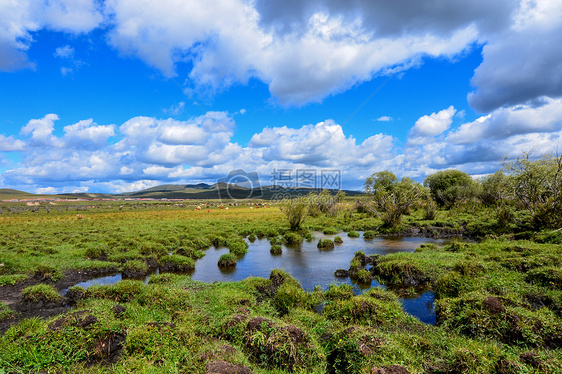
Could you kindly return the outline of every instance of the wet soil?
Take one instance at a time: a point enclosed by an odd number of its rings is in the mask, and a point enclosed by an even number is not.
[[[59,292],[83,281],[104,275],[114,273],[117,269],[109,268],[104,269],[67,270],[62,278],[56,282],[52,282],[37,278],[31,277],[14,285],[4,286],[0,287],[0,300],[15,312],[14,316],[6,320],[0,322],[0,334],[4,333],[9,329],[11,325],[16,324],[23,319],[35,317],[48,318],[58,315],[66,311],[70,307],[75,304],[74,298],[70,297],[65,297],[59,302],[54,302],[48,303],[42,302],[30,303],[22,300],[22,290],[28,287],[42,283],[52,284]]]

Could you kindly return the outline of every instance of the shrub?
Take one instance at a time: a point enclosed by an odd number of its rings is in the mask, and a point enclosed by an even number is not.
[[[353,290],[353,289],[350,285],[346,284],[338,285],[330,285],[329,289],[325,293],[325,297],[329,300],[346,300],[356,295]]]
[[[376,234],[375,231],[365,231],[363,235],[364,239],[370,240],[375,238]]]
[[[308,214],[309,210],[309,205],[306,200],[301,198],[297,198],[288,201],[281,209],[283,213],[287,216],[289,223],[290,229],[294,231],[299,229],[302,225]]]
[[[235,254],[229,253],[228,254],[224,254],[219,258],[218,265],[220,267],[235,267],[237,263]]]
[[[338,233],[338,230],[332,227],[328,228],[325,228],[323,232],[326,235],[334,235]]]
[[[310,294],[303,290],[299,283],[295,281],[285,281],[277,291],[273,300],[273,305],[280,315],[284,315],[294,308],[307,308],[311,307],[311,301]]]
[[[282,246],[278,244],[275,244],[271,246],[270,251],[271,254],[281,254],[282,252]]]
[[[28,287],[22,290],[22,299],[26,302],[43,302],[47,303],[58,302],[62,300],[62,297],[58,294],[56,290],[53,286],[45,284],[40,284]]]
[[[457,204],[471,199],[475,194],[475,183],[470,175],[461,171],[453,169],[439,171],[426,177],[423,184],[428,187],[433,198],[439,205],[444,206],[451,207]]]
[[[335,247],[333,246],[335,246],[333,241],[329,239],[320,239],[317,245],[317,248],[322,249],[330,249]]]
[[[283,237],[283,241],[287,244],[292,245],[297,245],[302,243],[303,241],[303,237],[298,234],[299,233],[291,232],[290,231],[285,233]]]
[[[343,239],[339,236],[336,236],[334,239],[334,243],[337,244],[341,244],[343,243]]]
[[[234,254],[238,256],[241,256],[247,253],[249,247],[248,243],[243,240],[237,240],[235,241],[229,241],[228,246],[230,253]]]
[[[371,282],[372,278],[372,276],[371,274],[368,270],[364,269],[363,269],[358,271],[356,276],[356,280],[360,283],[366,284]]]
[[[255,234],[253,233],[252,233],[248,236],[248,240],[253,243],[257,238]]]
[[[360,234],[358,232],[354,231],[350,231],[347,235],[352,238],[356,238],[360,237]]]

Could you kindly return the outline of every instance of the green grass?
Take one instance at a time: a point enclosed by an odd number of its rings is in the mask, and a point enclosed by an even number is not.
[[[27,302],[57,302],[61,300],[61,296],[59,295],[54,287],[46,284],[37,284],[39,285],[30,286],[22,290],[22,299]]]
[[[238,282],[199,283],[181,274],[163,273],[151,277],[148,285],[136,280],[124,280],[113,285],[88,287],[74,309],[48,319],[23,319],[0,337],[0,366],[4,372],[143,373],[205,373],[207,364],[220,360],[250,368],[253,373],[369,373],[374,368],[400,364],[412,373],[438,372],[481,373],[517,372],[528,373],[557,373],[562,365],[562,292],[560,288],[562,249],[557,233],[509,233],[495,231],[496,218],[491,209],[476,207],[469,209],[438,210],[433,220],[425,220],[422,208],[403,217],[403,227],[429,231],[448,230],[454,233],[471,226],[483,241],[476,243],[455,242],[442,247],[425,244],[412,253],[398,253],[377,258],[372,271],[389,289],[372,289],[357,297],[349,285],[331,286],[328,290],[307,292],[283,270],[273,270],[269,279],[251,278]],[[332,217],[322,215],[306,218],[304,231],[291,232],[285,217],[278,208],[260,209],[233,206],[227,210],[212,209],[211,213],[156,202],[140,208],[110,204],[103,208],[80,211],[85,218],[78,220],[74,210],[0,215],[0,290],[32,277],[45,283],[24,289],[23,298],[30,301],[61,301],[55,289],[48,285],[68,270],[137,268],[144,269],[149,258],[173,270],[190,270],[210,245],[228,247],[233,257],[247,252],[245,237],[269,238],[273,246],[310,236],[310,230],[345,230],[351,238],[353,230],[377,233],[382,221],[365,213],[341,212]],[[438,326],[426,325],[405,313],[395,290],[431,290],[437,295]],[[365,254],[359,251],[349,264],[354,277],[371,277],[361,264]],[[121,356],[116,364],[107,364],[107,348],[116,343]],[[16,317],[6,304],[0,303],[0,319]],[[125,313],[113,313],[116,304],[125,308]],[[319,304],[324,306],[322,315],[313,311]],[[513,240],[516,234],[531,240]],[[96,322],[84,325],[86,317]]]

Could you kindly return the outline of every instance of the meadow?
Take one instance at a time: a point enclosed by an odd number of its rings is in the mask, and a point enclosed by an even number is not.
[[[0,373],[40,372],[129,373],[286,373],[558,373],[562,365],[562,235],[556,230],[533,231],[525,229],[525,215],[513,217],[513,226],[521,229],[506,230],[493,209],[481,205],[437,210],[429,220],[423,207],[415,207],[403,215],[400,226],[387,228],[377,216],[360,210],[349,197],[340,204],[337,213],[308,215],[298,230],[291,230],[286,216],[275,203],[254,201],[242,205],[194,202],[176,203],[153,202],[143,203],[115,202],[45,205],[30,210],[15,203],[3,205],[0,222]],[[364,239],[385,234],[459,238],[446,246],[422,245],[414,252],[369,257],[358,251],[346,270],[351,277],[375,278],[387,288],[373,288],[357,296],[347,284],[305,291],[292,276],[280,268],[272,271],[269,279],[252,277],[240,282],[196,283],[187,274],[210,247],[229,247],[232,260],[253,254],[247,251],[247,238],[267,238],[274,245],[314,239],[311,231],[340,232],[353,236],[355,231],[364,231]],[[421,290],[431,290],[436,296],[437,325],[427,325],[404,312],[399,296]],[[59,292],[84,279],[116,272],[127,278],[115,284],[71,289],[63,296]],[[146,284],[140,278],[157,267],[162,271]]]

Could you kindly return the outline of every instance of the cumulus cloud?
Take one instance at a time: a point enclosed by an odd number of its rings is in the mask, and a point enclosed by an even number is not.
[[[26,52],[33,40],[32,33],[44,28],[73,33],[83,33],[91,31],[103,21],[103,16],[97,6],[98,2],[94,0],[5,0],[0,3],[0,50],[0,71],[9,71],[33,66],[27,59]]]
[[[468,100],[471,106],[481,112],[486,113],[503,106],[507,107],[528,102],[543,96],[558,97],[562,95],[562,48],[558,47],[562,44],[562,3],[557,1],[540,0],[536,1],[522,1],[520,9],[512,26],[501,33],[490,37],[488,43],[483,49],[483,62],[476,70],[471,82],[476,89],[468,95]]]
[[[541,106],[527,105],[498,109],[475,121],[453,126],[456,109],[452,107],[420,117],[412,126],[407,143],[403,147],[394,136],[376,133],[359,142],[336,122],[328,120],[295,128],[285,127],[267,127],[252,136],[247,146],[241,146],[231,139],[236,126],[232,116],[225,112],[215,112],[211,115],[221,126],[205,115],[183,121],[145,117],[134,117],[119,126],[96,124],[91,118],[63,127],[62,136],[55,136],[58,118],[57,114],[49,114],[42,118],[29,121],[21,130],[21,137],[0,135],[0,152],[21,152],[22,161],[6,163],[7,170],[0,175],[3,185],[32,191],[38,188],[54,187],[59,191],[80,188],[113,192],[130,191],[165,183],[213,183],[233,170],[258,171],[262,184],[270,184],[274,170],[290,169],[340,170],[345,188],[361,188],[365,178],[376,171],[391,170],[401,176],[409,176],[419,180],[438,170],[454,167],[478,175],[496,171],[504,157],[516,157],[524,151],[534,149],[552,151],[562,142],[562,99],[545,99]]]
[[[15,139],[13,136],[7,137],[1,134],[0,135],[0,152],[22,151],[25,149],[25,143],[19,139]]]
[[[365,15],[355,12],[352,20],[347,14],[331,13],[329,8],[315,7],[299,28],[288,33],[278,33],[276,28],[264,27],[260,8],[239,0],[232,0],[201,4],[195,1],[186,1],[180,4],[171,0],[144,3],[141,7],[135,0],[113,0],[107,2],[107,10],[115,24],[109,35],[110,43],[121,52],[137,56],[149,64],[169,74],[175,74],[175,62],[190,60],[194,64],[189,76],[195,84],[220,89],[238,82],[246,82],[251,76],[268,83],[271,92],[281,103],[300,105],[312,101],[319,101],[328,95],[340,92],[398,65],[404,69],[418,62],[423,55],[440,56],[452,56],[461,52],[479,37],[475,22],[460,22],[443,31],[436,27],[419,32],[377,34]],[[368,7],[365,2],[360,8]]]
[[[448,108],[436,113],[435,112],[430,115],[425,115],[418,119],[409,134],[408,139],[410,143],[417,144],[422,144],[433,140],[432,137],[439,135],[448,130],[453,120],[456,110],[453,106],[448,107]]]
[[[562,99],[556,99],[544,98],[543,105],[539,107],[535,107],[531,105],[522,105],[506,108],[501,108],[494,111],[487,116],[483,116],[472,122],[463,124],[459,129],[449,134],[446,141],[455,144],[468,144],[483,140],[491,141],[504,139],[517,135],[533,133],[550,133],[562,130]]]
[[[66,147],[83,147],[91,145],[91,146],[98,147],[106,143],[109,138],[115,135],[115,126],[113,125],[101,126],[94,123],[93,119],[79,121],[78,123],[64,127],[65,136],[64,138]]]
[[[512,107],[496,109],[489,114],[451,129],[446,130],[438,136],[431,136],[408,142],[405,152],[404,172],[414,176],[422,176],[430,172],[449,167],[459,168],[472,174],[483,174],[493,172],[500,167],[501,160],[507,157],[514,158],[526,151],[535,150],[541,152],[548,152],[557,151],[562,141],[562,99],[543,98],[542,105],[520,105]],[[414,133],[419,120],[410,132]]]

